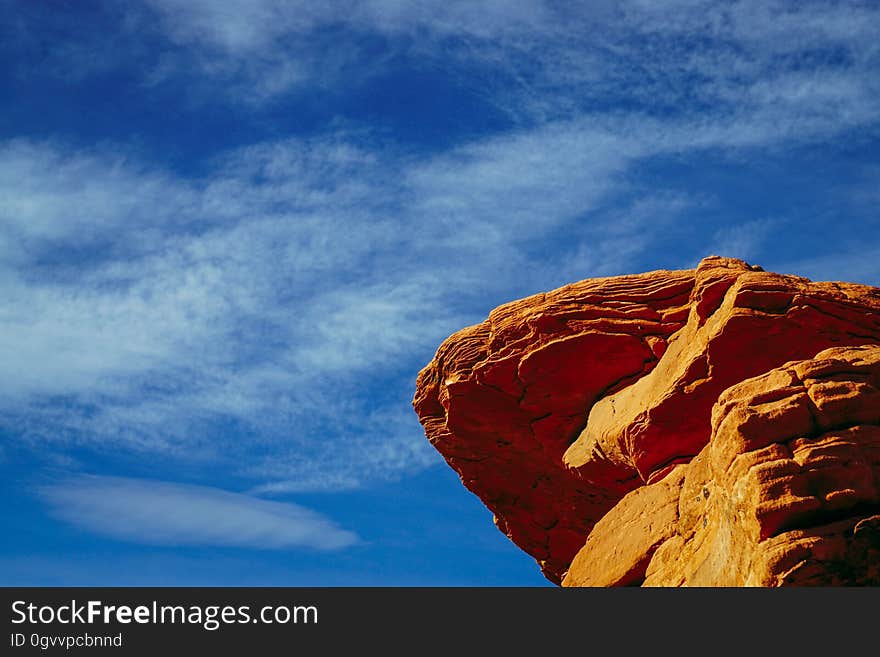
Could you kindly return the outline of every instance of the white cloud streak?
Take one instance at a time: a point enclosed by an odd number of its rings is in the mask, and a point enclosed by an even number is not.
[[[359,543],[357,535],[340,527],[325,516],[298,505],[264,500],[245,495],[208,487],[129,478],[83,475],[40,489],[39,494],[55,516],[84,530],[116,539],[144,544],[179,546],[211,546],[265,549],[294,549],[339,550]]]
[[[710,249],[711,253],[728,257],[739,258],[751,262],[758,262],[768,235],[779,225],[779,221],[769,218],[751,220],[718,229],[714,236],[715,240]]]
[[[657,190],[618,216],[596,214],[610,197],[626,189],[634,165],[652,157],[704,149],[744,148],[787,138],[759,122],[749,130],[703,122],[662,122],[640,117],[605,117],[600,115],[479,141],[424,160],[362,148],[335,137],[254,145],[218,160],[214,174],[203,181],[186,181],[109,156],[72,153],[51,144],[12,143],[2,152],[14,166],[0,167],[6,198],[2,234],[10,241],[23,232],[22,211],[41,220],[28,234],[31,250],[4,259],[3,295],[9,301],[0,315],[0,349],[9,374],[0,386],[7,426],[40,443],[102,445],[225,462],[234,469],[272,478],[290,490],[322,489],[321,480],[359,484],[419,469],[436,461],[413,418],[393,429],[363,418],[405,403],[416,369],[430,358],[430,348],[460,326],[476,321],[488,307],[463,310],[487,295],[526,293],[587,275],[620,273],[646,249],[665,222],[693,201]],[[549,265],[527,251],[562,230],[578,248],[571,259]],[[242,466],[243,447],[238,439],[211,437],[219,424],[243,422],[266,462]],[[716,241],[741,255],[757,250],[765,230],[751,224],[716,236]],[[105,246],[86,265],[65,267],[63,255],[95,244]],[[28,185],[16,186],[17,167],[28,172]],[[100,186],[99,202],[81,190]]]
[[[678,113],[693,109],[756,112],[793,101],[802,110],[863,116],[876,108],[878,49],[875,36],[880,22],[880,10],[869,3],[768,0],[722,3],[709,1],[560,3],[549,0],[474,2],[466,0],[352,0],[330,3],[272,0],[149,0],[114,10],[119,33],[101,34],[101,42],[86,34],[77,35],[72,44],[59,44],[57,67],[62,75],[81,75],[83,70],[105,71],[112,61],[125,66],[127,52],[144,71],[145,80],[152,84],[184,75],[206,102],[218,102],[218,86],[227,101],[255,106],[294,90],[357,85],[387,73],[401,57],[425,69],[441,70],[452,79],[470,80],[473,92],[522,123],[569,118],[614,98]],[[36,40],[40,32],[16,17],[20,39]],[[108,39],[128,48],[113,47],[117,57],[103,55]],[[205,76],[220,85],[204,85]],[[144,53],[163,53],[153,60]]]
[[[389,50],[421,64],[441,56],[448,74],[496,81],[480,93],[515,119],[516,128],[419,157],[367,133],[344,132],[255,144],[216,156],[203,176],[184,178],[108,147],[80,150],[55,141],[15,140],[0,144],[0,352],[5,369],[0,388],[1,427],[36,444],[63,450],[70,444],[151,453],[182,460],[202,459],[254,480],[256,489],[275,492],[348,488],[418,470],[437,461],[407,407],[414,375],[445,335],[480,318],[497,302],[581,278],[626,272],[683,212],[704,202],[701,190],[640,189],[634,172],[657,157],[698,157],[711,151],[742,155],[858,134],[877,123],[877,49],[870,26],[879,23],[877,10],[835,11],[819,5],[674,3],[594,3],[589,13],[542,2],[472,4],[468,2],[364,2],[333,12],[318,3],[150,1],[161,37],[195,57],[212,83],[209,99],[245,88],[258,101],[319,79],[328,65],[353,84],[386,67],[382,57],[351,75],[358,34],[387,38]],[[714,246],[730,255],[758,255],[777,225],[750,218],[751,223],[711,232]],[[315,65],[315,54],[324,52],[321,31],[331,25],[349,37],[334,63]],[[830,264],[813,259],[814,271],[830,270]],[[561,244],[568,258],[547,255]]]

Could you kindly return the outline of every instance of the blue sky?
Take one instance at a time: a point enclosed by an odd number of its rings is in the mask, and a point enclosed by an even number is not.
[[[709,253],[740,257],[769,269],[821,279],[880,284],[880,44],[880,8],[874,2],[549,2],[194,0],[58,2],[0,4],[0,299],[0,494],[5,512],[0,584],[48,585],[546,585],[536,564],[495,529],[490,515],[429,446],[410,406],[416,374],[447,334],[480,320],[498,304],[588,277],[692,266]]]

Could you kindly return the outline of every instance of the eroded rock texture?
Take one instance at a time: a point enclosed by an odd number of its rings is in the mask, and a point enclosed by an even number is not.
[[[880,584],[880,290],[868,286],[822,282],[771,273],[738,260],[707,257],[696,270],[666,271],[584,281],[501,306],[482,324],[464,329],[447,339],[418,378],[414,406],[431,442],[494,514],[498,527],[538,561],[549,580],[566,585],[697,585]]]

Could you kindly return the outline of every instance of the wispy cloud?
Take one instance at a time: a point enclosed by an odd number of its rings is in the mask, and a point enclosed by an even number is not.
[[[780,222],[771,218],[751,220],[729,226],[722,227],[715,232],[714,241],[710,248],[711,253],[728,257],[738,258],[756,263],[763,252],[766,241],[775,228],[778,228]]]
[[[99,476],[81,476],[39,489],[39,494],[57,517],[82,529],[112,538],[144,544],[172,545],[223,546],[268,549],[310,548],[320,550],[335,550],[355,545],[359,540],[357,535],[340,527],[325,516],[295,504],[275,502],[213,488],[147,480]]]
[[[693,254],[714,250],[750,258],[767,253],[768,238],[794,218],[751,214],[736,228],[695,212],[712,204],[714,189],[684,188],[645,173],[659,160],[694,162],[719,154],[740,165],[756,153],[856,138],[875,128],[879,105],[875,9],[858,3],[844,11],[819,3],[592,2],[589,12],[558,3],[401,2],[376,0],[333,7],[315,3],[151,0],[104,17],[130,45],[117,59],[135,77],[184,81],[196,71],[203,102],[224,103],[247,97],[257,104],[296,88],[347,90],[404,67],[466,79],[483,101],[514,119],[504,128],[427,152],[347,122],[308,137],[281,138],[210,152],[185,176],[112,143],[84,149],[56,140],[17,139],[0,144],[0,351],[6,374],[0,385],[1,426],[23,441],[61,451],[72,445],[209,462],[263,490],[279,492],[351,487],[417,470],[437,461],[407,405],[415,373],[446,334],[480,319],[499,302],[584,277],[629,272],[649,254],[661,266],[684,266]],[[35,39],[30,9],[12,23],[21,42]],[[802,257],[807,273],[832,271],[848,252],[835,261]],[[673,239],[694,241],[663,257]],[[65,35],[66,49],[88,37]],[[866,264],[853,274],[877,276]],[[162,52],[162,65],[144,56]]]
[[[6,191],[1,234],[13,245],[27,229],[29,249],[0,254],[5,308],[0,317],[0,349],[9,374],[0,388],[4,427],[29,440],[63,450],[69,445],[148,451],[172,458],[228,462],[230,471],[249,470],[298,482],[297,489],[321,489],[340,477],[356,486],[375,477],[392,478],[435,461],[414,417],[377,419],[392,403],[406,409],[409,380],[425,350],[466,319],[438,302],[450,289],[416,267],[418,255],[408,251],[420,241],[385,214],[396,202],[394,184],[377,185],[377,177],[395,167],[333,138],[317,144],[292,141],[248,148],[222,158],[210,180],[187,180],[141,169],[114,155],[80,154],[55,145],[16,142],[8,146],[0,183]],[[246,447],[217,428],[238,422],[268,463],[288,463],[285,471],[236,458]],[[369,372],[381,372],[387,392],[372,390]],[[380,256],[390,269],[375,271],[370,262]],[[28,185],[16,185],[19,171],[27,171]],[[101,189],[98,201],[90,202],[89,188]],[[28,228],[28,218],[39,218],[40,229]]]
[[[750,132],[710,122],[596,115],[479,140],[424,159],[341,135],[258,144],[218,157],[207,177],[186,179],[111,153],[80,153],[52,143],[14,142],[5,146],[3,236],[8,246],[25,236],[28,249],[0,251],[6,305],[0,317],[0,348],[9,374],[0,385],[4,427],[39,444],[145,450],[175,459],[201,459],[224,464],[229,471],[257,478],[264,490],[313,490],[396,477],[437,462],[411,413],[399,421],[391,408],[406,408],[414,374],[446,334],[477,320],[497,302],[588,276],[626,272],[683,212],[692,211],[696,196],[659,188],[647,191],[633,180],[638,167],[656,157],[783,143],[787,137],[761,124]],[[768,227],[754,223],[714,232],[714,244],[742,255],[755,254]],[[245,460],[242,440],[223,429],[233,424],[246,433],[253,452]],[[17,185],[18,171],[27,171],[27,185]],[[567,255],[548,258],[548,248]]]
[[[149,248],[153,229],[169,222],[171,212],[175,223],[184,224],[192,214],[193,195],[185,184],[162,172],[141,167],[138,162],[108,148],[78,149],[75,157],[70,157],[71,149],[19,139],[0,143],[0,214],[4,220],[0,232],[3,243],[16,245],[19,257],[39,258],[40,250],[50,243],[61,243],[73,240],[82,245],[91,244],[105,245],[108,240],[126,230],[135,231],[141,239],[127,241],[133,247]],[[6,257],[14,255],[6,250]]]
[[[101,40],[84,33],[69,33],[52,55],[65,76],[115,66],[135,66],[151,84],[183,76],[199,94],[220,101],[259,105],[294,89],[357,86],[393,71],[403,61],[468,81],[473,93],[524,123],[576,116],[591,108],[608,106],[608,98],[622,99],[642,109],[679,113],[693,111],[757,111],[791,103],[815,113],[860,114],[876,107],[878,53],[874,38],[880,19],[878,8],[864,2],[807,2],[750,0],[734,3],[686,0],[671,2],[591,2],[589,6],[540,0],[501,2],[368,0],[329,3],[271,0],[212,2],[205,0],[149,0],[100,10]],[[26,6],[8,18],[17,41],[35,43],[48,27],[34,19]],[[204,77],[223,83],[220,88],[204,84]],[[104,42],[127,46],[113,48],[109,57]]]

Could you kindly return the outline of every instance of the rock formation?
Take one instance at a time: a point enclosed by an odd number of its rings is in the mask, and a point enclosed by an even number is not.
[[[549,580],[569,586],[743,586],[880,584],[880,288],[769,273],[738,260],[710,257],[694,269],[586,280],[498,307],[482,324],[463,329],[446,340],[419,375],[413,405],[432,444],[494,514],[497,527],[537,560]]]

